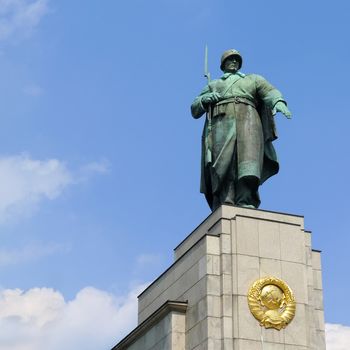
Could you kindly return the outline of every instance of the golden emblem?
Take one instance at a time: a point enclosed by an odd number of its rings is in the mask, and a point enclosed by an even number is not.
[[[286,327],[291,322],[295,315],[296,305],[295,299],[292,291],[288,285],[283,281],[274,277],[268,277],[257,280],[251,287],[248,293],[248,303],[250,310],[253,315],[260,323],[260,325],[266,328],[273,328],[280,330]]]

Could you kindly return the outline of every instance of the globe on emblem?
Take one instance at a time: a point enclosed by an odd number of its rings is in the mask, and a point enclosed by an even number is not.
[[[267,308],[271,310],[275,310],[280,308],[283,307],[285,298],[283,291],[278,287],[274,285],[267,285],[262,288],[260,298],[263,305]]]

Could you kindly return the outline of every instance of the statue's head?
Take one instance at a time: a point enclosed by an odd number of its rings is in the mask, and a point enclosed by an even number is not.
[[[242,66],[243,60],[241,55],[237,50],[231,49],[224,52],[221,58],[221,63],[220,67],[222,71],[227,72],[231,72],[239,70]],[[235,65],[234,61],[235,62],[237,63]]]

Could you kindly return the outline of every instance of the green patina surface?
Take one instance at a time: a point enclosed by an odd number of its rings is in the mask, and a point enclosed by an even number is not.
[[[237,70],[242,66],[242,59],[238,52],[232,50],[224,53],[221,68],[225,71],[221,78],[210,82],[195,99],[191,107],[192,117],[198,118],[205,114],[207,115],[202,138],[202,159],[201,192],[205,194],[209,205],[213,210],[220,205],[225,203],[258,208],[260,202],[258,188],[266,179],[277,173],[279,168],[276,153],[271,142],[277,138],[273,116],[277,112],[281,112],[290,118],[291,114],[281,93],[260,75],[252,74],[246,75]]]

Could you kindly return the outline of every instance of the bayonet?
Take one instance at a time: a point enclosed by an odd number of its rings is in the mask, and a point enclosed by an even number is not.
[[[208,84],[209,83],[211,79],[209,70],[208,69],[208,47],[206,44],[205,49],[205,54],[204,71],[204,77],[208,78],[207,79]]]

